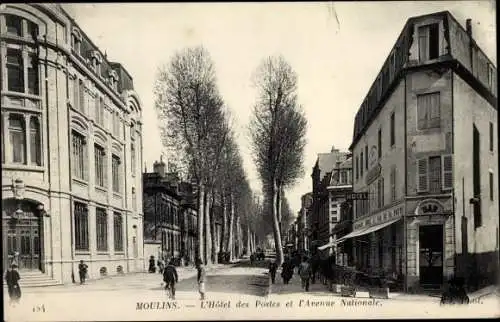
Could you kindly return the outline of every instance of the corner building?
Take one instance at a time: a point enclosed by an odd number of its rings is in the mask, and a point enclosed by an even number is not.
[[[468,18],[465,29],[449,12],[441,12],[409,19],[355,117],[353,141],[350,149],[353,154],[353,192],[368,192],[368,200],[355,200],[353,231],[342,239],[354,239],[355,249],[353,255],[356,265],[372,274],[398,274],[408,291],[440,287],[453,275],[465,278],[470,289],[494,282],[498,271],[499,226],[498,189],[497,94],[497,69],[473,40],[471,22]]]
[[[19,253],[18,261],[24,279],[41,274],[54,283],[69,283],[78,277],[78,262],[83,259],[89,266],[88,274],[91,279],[104,276],[143,270],[142,183],[140,164],[142,163],[142,142],[141,103],[134,90],[132,78],[121,64],[108,61],[106,56],[98,49],[60,5],[48,4],[4,4],[0,11],[1,48],[2,214],[3,264],[4,269],[9,265],[15,252]]]

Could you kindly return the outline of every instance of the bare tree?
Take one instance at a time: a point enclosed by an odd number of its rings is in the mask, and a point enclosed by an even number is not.
[[[168,65],[160,69],[158,75],[155,86],[155,105],[159,119],[163,145],[179,154],[198,187],[198,236],[197,255],[203,258],[204,252],[204,228],[209,230],[209,225],[205,226],[205,217],[208,212],[206,193],[206,187],[211,188],[211,173],[217,154],[217,147],[220,143],[219,139],[225,136],[220,134],[225,128],[224,122],[223,103],[222,99],[217,88],[214,66],[208,53],[203,47],[186,48],[175,54]]]
[[[304,152],[307,122],[302,110],[298,105],[296,96],[297,86],[297,77],[290,65],[280,56],[278,57],[269,57],[263,61],[257,70],[255,81],[259,95],[253,111],[253,117],[250,124],[250,130],[254,159],[267,198],[271,203],[271,211],[275,244],[277,257],[277,261],[281,264],[283,260],[283,253],[280,224],[281,220],[281,200],[284,188],[293,185],[303,172],[303,150]]]

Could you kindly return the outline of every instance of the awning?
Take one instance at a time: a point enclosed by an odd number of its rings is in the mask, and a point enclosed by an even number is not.
[[[335,242],[330,242],[322,246],[318,247],[318,250],[324,250],[330,247],[332,247],[337,243]]]
[[[386,227],[400,220],[402,218],[400,217],[390,221],[377,225],[367,228],[352,232],[349,234],[335,241],[335,243],[340,243],[350,238],[356,237],[368,234],[376,231]]]

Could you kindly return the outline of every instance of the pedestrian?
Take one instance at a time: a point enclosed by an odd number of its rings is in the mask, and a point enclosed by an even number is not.
[[[250,257],[250,264],[253,265],[255,259],[255,255],[253,254],[251,254]]]
[[[284,284],[288,284],[291,279],[293,275],[293,265],[290,259],[286,258],[283,263],[282,266],[282,271],[281,275]]]
[[[8,292],[10,300],[10,305],[15,306],[19,301],[21,297],[21,291],[19,283],[20,277],[19,273],[17,270],[17,265],[13,264],[12,264],[9,270],[7,270],[5,277],[6,282],[8,287]]]
[[[78,266],[80,282],[80,285],[84,284],[86,279],[88,266],[85,264],[83,260],[80,260],[80,264]]]
[[[275,261],[274,260],[269,263],[269,274],[271,278],[271,283],[273,284],[275,283],[275,279],[276,273],[278,267]]]
[[[178,283],[178,275],[175,267],[173,264],[173,260],[169,260],[168,264],[163,270],[163,280],[165,283],[165,290],[170,290],[170,298],[174,300],[175,300],[175,284]]]
[[[158,269],[160,274],[163,274],[165,266],[165,263],[169,261],[163,261],[165,260],[161,257],[159,257],[158,259],[157,266],[158,264]]]
[[[308,259],[305,255],[302,262],[299,267],[298,272],[301,279],[301,285],[303,289],[307,292],[309,291],[309,280],[311,276],[311,265],[308,263]]]
[[[206,276],[206,272],[204,268],[202,267],[202,263],[201,259],[197,259],[195,264],[197,269],[197,280],[199,288],[200,297],[200,301],[205,299],[205,292]]]
[[[311,267],[311,284],[315,284],[317,273],[319,269],[320,263],[319,253],[317,252],[312,256],[310,265]]]
[[[151,255],[149,261],[149,267],[148,272],[151,273],[155,273],[156,270],[155,265],[155,259],[153,255]]]

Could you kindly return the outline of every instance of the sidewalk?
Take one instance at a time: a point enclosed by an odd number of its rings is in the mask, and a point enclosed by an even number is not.
[[[281,270],[279,270],[276,275],[276,279],[275,284],[270,285],[269,290],[269,294],[281,295],[292,294],[309,294],[312,296],[318,296],[341,297],[340,293],[335,293],[328,290],[328,285],[324,285],[321,281],[316,280],[316,284],[310,284],[309,291],[306,293],[301,286],[301,281],[296,271],[295,271],[293,276],[288,285],[283,284],[281,276]],[[389,300],[408,301],[440,302],[440,296],[427,294],[411,294],[399,292],[391,292],[389,295]],[[499,286],[492,285],[468,294],[471,303],[480,299],[500,296]],[[361,290],[356,292],[356,298],[369,298],[369,294],[368,291]]]

